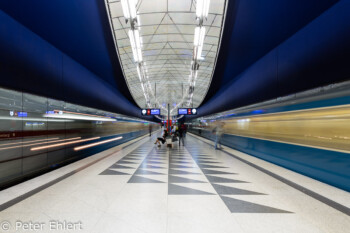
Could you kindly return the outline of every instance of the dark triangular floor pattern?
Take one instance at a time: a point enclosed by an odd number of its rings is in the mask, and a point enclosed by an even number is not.
[[[156,166],[152,165],[145,164],[141,164],[140,168],[144,169],[148,169],[146,168],[151,169],[165,169],[165,167]]]
[[[233,179],[226,178],[214,176],[208,175],[206,176],[208,180],[212,183],[249,183],[249,182]]]
[[[145,162],[149,164],[164,164],[164,162],[154,161],[146,160]]]
[[[138,149],[128,154],[104,171],[99,175],[130,175],[129,184],[165,184],[166,182],[157,179],[158,175],[168,175],[168,195],[219,195],[231,213],[292,213],[287,211],[265,205],[258,204],[230,197],[236,195],[267,195],[262,193],[243,189],[236,187],[227,186],[228,183],[235,183],[238,185],[241,183],[248,183],[250,182],[234,179],[238,174],[232,171],[216,158],[214,153],[208,153],[213,149],[208,147],[208,152],[205,145],[201,144],[197,146],[193,146],[189,149],[183,147],[174,149],[169,149],[164,147],[160,148]],[[203,189],[207,184],[213,186],[213,193],[200,190],[191,187],[190,183],[197,184]],[[128,173],[117,170],[119,169],[127,169]],[[129,166],[133,164],[138,164],[137,168]],[[144,175],[153,175],[152,178],[144,177]],[[146,169],[159,169],[155,171]],[[217,175],[225,175],[225,177],[221,177]],[[209,183],[205,181],[205,176]],[[191,143],[196,145],[199,143]],[[196,169],[194,173],[193,167]]]
[[[212,169],[219,168],[227,168],[229,167],[217,166],[205,164],[199,164],[198,166],[201,168],[208,168]]]
[[[146,175],[167,175],[162,173],[150,171],[148,170],[144,170],[139,168],[139,169],[136,170],[134,174],[137,175],[141,175],[139,174]]]
[[[215,170],[205,169],[201,169],[204,174],[238,174],[236,173],[226,172]]]
[[[212,164],[219,163],[212,157],[200,152],[199,148],[191,147],[191,149],[188,149],[192,157],[213,187],[227,206],[231,213],[291,213],[286,211],[263,205],[253,203],[236,199],[228,197],[222,195],[267,195],[262,193],[231,187],[223,185],[216,183],[249,183],[247,182],[234,179],[212,176],[215,175],[237,175],[237,173],[222,171],[216,169],[226,168],[226,167],[211,165]]]
[[[141,158],[133,158],[129,157],[125,157],[123,158],[119,161],[123,161],[136,160],[141,160]]]
[[[128,183],[164,183],[164,182],[157,180],[144,177],[135,175],[134,175],[129,179]]]
[[[193,168],[193,167],[181,165],[171,164],[170,163],[169,168]]]
[[[132,159],[130,158],[135,159],[142,159],[145,157],[143,156],[138,156],[132,155],[128,155],[123,158],[124,159]]]
[[[250,202],[240,200],[229,197],[221,196],[221,198],[229,209],[231,213],[293,213],[288,211],[287,211],[263,205],[257,204]]]
[[[201,160],[203,159],[197,160],[195,159],[196,162],[200,164],[206,163],[207,164],[212,164],[210,163],[217,164],[221,162],[218,162],[210,160],[211,161],[207,160]]]
[[[169,183],[207,183],[207,182],[191,179],[181,177],[170,175],[169,176]]]
[[[171,160],[171,162],[175,163],[188,164],[193,164],[193,162],[192,161],[188,161],[176,160]]]
[[[202,173],[197,173],[191,172],[180,170],[169,169],[169,174],[177,174],[181,175],[179,174],[186,175],[198,175]]]
[[[267,195],[265,194],[251,191],[237,188],[221,185],[215,184],[213,183],[212,185],[216,191],[219,195]]]
[[[100,175],[131,175],[127,173],[126,173],[113,170],[108,169],[99,174]]]
[[[199,190],[185,187],[169,183],[168,186],[168,194],[171,195],[215,195],[215,194]]]
[[[127,161],[123,160],[125,161],[118,161],[117,164],[136,164],[138,163]]]
[[[109,168],[120,169],[136,169],[132,167],[131,167],[118,164],[115,164],[113,165]]]

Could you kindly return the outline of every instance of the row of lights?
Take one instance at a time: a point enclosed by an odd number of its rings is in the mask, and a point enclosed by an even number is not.
[[[141,88],[145,97],[147,106],[151,108],[150,98],[150,94],[154,95],[153,94],[151,85],[146,72],[145,66],[145,62],[143,62],[142,51],[142,39],[139,29],[135,27],[136,22],[140,28],[140,24],[141,25],[139,17],[136,11],[136,0],[121,0],[122,9],[126,23],[130,22],[131,29],[129,30],[128,34],[130,41],[131,46],[134,60],[137,64],[137,74],[139,78],[141,84]]]
[[[145,97],[148,107],[151,107],[150,98],[150,93],[153,94],[150,82],[144,68],[145,63],[143,63],[141,45],[142,47],[142,38],[139,31],[135,26],[136,21],[140,27],[140,21],[136,11],[136,4],[135,0],[121,0],[122,8],[123,12],[126,22],[130,21],[131,28],[128,33],[132,50],[134,60],[137,64],[137,73],[141,83],[141,87]],[[201,56],[203,48],[204,42],[205,33],[206,29],[203,25],[204,19],[206,19],[208,15],[209,10],[210,0],[197,0],[196,11],[196,18],[198,21],[198,26],[195,28],[194,43],[192,65],[191,72],[189,80],[188,99],[187,105],[189,106],[192,101],[195,84],[196,79],[198,74],[199,65],[198,61],[203,59]],[[182,100],[180,104],[182,104]]]
[[[202,52],[203,48],[206,29],[203,25],[204,19],[207,19],[209,11],[210,1],[211,0],[197,0],[196,11],[196,18],[198,21],[198,25],[195,29],[193,54],[192,65],[191,73],[189,79],[188,101],[187,103],[188,107],[190,105],[192,101],[195,84],[197,77],[198,73],[199,65],[198,61],[204,59],[202,56]]]
[[[189,84],[188,93],[186,97],[184,96],[181,102],[174,107],[171,111],[172,112],[185,101],[185,100],[187,96],[187,103],[188,107],[192,103],[193,95],[197,77],[198,75],[199,64],[199,60],[203,60],[202,53],[203,48],[206,29],[203,25],[204,19],[207,19],[209,11],[210,1],[211,0],[197,0],[196,9],[196,19],[198,20],[198,24],[196,28],[195,28],[193,53],[191,71],[191,73],[189,77]]]

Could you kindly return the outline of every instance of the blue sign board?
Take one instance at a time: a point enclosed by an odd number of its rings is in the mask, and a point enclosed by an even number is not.
[[[27,117],[28,115],[28,113],[26,112],[18,112],[18,117]]]
[[[181,115],[186,115],[187,113],[187,109],[181,108],[178,109],[178,114]]]
[[[151,115],[160,115],[160,109],[151,109]]]
[[[141,112],[142,115],[160,115],[160,109],[142,109]]]
[[[197,110],[194,108],[179,108],[178,111],[178,115],[195,115],[197,114]]]

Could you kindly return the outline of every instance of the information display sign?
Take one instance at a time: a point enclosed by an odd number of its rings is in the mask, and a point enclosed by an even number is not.
[[[179,108],[178,111],[178,115],[195,115],[197,114],[197,110],[194,108]]]
[[[160,109],[142,109],[141,112],[142,115],[160,115]]]

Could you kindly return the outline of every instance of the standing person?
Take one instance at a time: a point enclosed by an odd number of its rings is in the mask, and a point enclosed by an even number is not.
[[[180,127],[182,129],[183,133],[183,137],[186,137],[187,129],[186,125],[183,123],[182,123]]]
[[[214,127],[213,132],[215,135],[215,148],[216,150],[221,149],[222,149],[221,140],[221,139],[223,132],[223,123],[219,122],[215,128]]]
[[[149,136],[153,135],[152,134],[152,126],[149,122]]]
[[[176,128],[174,124],[171,129],[171,134],[172,136],[176,135]]]
[[[181,144],[181,140],[183,145],[184,146],[185,146],[184,143],[184,134],[185,132],[183,126],[182,128],[183,123],[179,128],[178,132],[179,140],[179,147]]]

